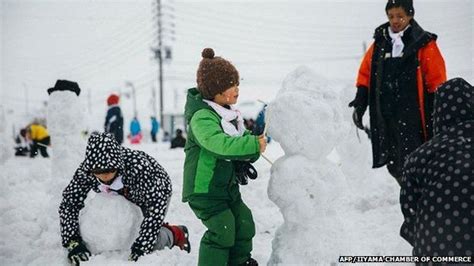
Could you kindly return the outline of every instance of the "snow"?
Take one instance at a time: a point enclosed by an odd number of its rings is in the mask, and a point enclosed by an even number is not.
[[[262,158],[254,164],[260,176],[241,189],[244,200],[252,210],[257,229],[252,256],[262,265],[280,263],[284,265],[289,263],[324,264],[336,261],[339,255],[411,255],[411,247],[397,235],[402,218],[398,202],[398,185],[384,169],[370,170],[369,147],[365,136],[361,136],[361,144],[353,134],[355,127],[349,125],[350,110],[341,109],[339,92],[343,92],[344,86],[327,81],[307,67],[300,67],[288,75],[280,94],[270,105],[268,118],[269,132],[281,145],[274,141],[268,145],[265,155],[275,162],[272,166]],[[43,158],[9,158],[1,168],[5,186],[0,187],[1,238],[0,243],[0,265],[67,265],[66,252],[61,246],[59,227],[58,208],[60,200],[62,177],[55,174],[57,161]],[[83,265],[137,265],[127,261],[129,250],[127,244],[135,231],[127,228],[137,227],[138,218],[135,209],[125,201],[115,197],[96,195],[92,191],[86,201],[86,206],[81,212],[81,230],[88,245],[95,254]],[[189,228],[192,250],[189,255],[176,248],[153,252],[139,260],[139,265],[194,265],[197,260],[200,239],[205,229],[186,204],[181,203],[182,172],[184,153],[182,149],[169,149],[169,143],[146,143],[134,145],[130,148],[143,150],[157,159],[170,174],[174,189],[166,219],[170,224],[184,224]],[[299,137],[299,151],[288,144]],[[71,161],[65,159],[63,163],[74,169]],[[325,94],[331,89],[335,91],[330,96]]]
[[[67,252],[61,245],[58,214],[59,200],[49,192],[51,185],[58,181],[58,177],[51,174],[52,160],[43,158],[12,158],[4,163],[2,171],[3,186],[0,186],[0,236],[0,265],[67,265]],[[185,224],[189,230],[192,249],[190,255],[178,249],[157,251],[140,259],[138,265],[196,265],[200,239],[206,229],[192,212],[188,205],[181,202],[182,172],[182,167],[184,160],[184,153],[182,149],[169,149],[169,143],[160,143],[155,144],[147,143],[130,146],[130,148],[143,150],[153,156],[160,162],[170,175],[174,189],[167,215],[165,221],[171,224]],[[270,164],[263,160],[258,160],[255,165],[259,172],[259,177],[241,190],[244,200],[252,209],[257,229],[257,235],[254,239],[254,249],[253,256],[263,264],[268,261],[271,251],[271,242],[277,227],[281,224],[282,219],[277,207],[265,196],[270,172]],[[81,212],[82,216],[85,209],[98,211],[102,210],[103,214],[96,214],[96,227],[85,229],[94,231],[98,238],[103,239],[110,237],[109,233],[103,233],[99,228],[103,229],[108,232],[106,227],[102,227],[107,221],[106,213],[121,213],[126,208],[124,203],[116,202],[110,199],[106,203],[101,196],[93,199],[88,196],[86,205],[98,205],[85,207]],[[124,251],[106,251],[93,256],[83,265],[137,265],[127,261],[129,253],[128,249]],[[277,143],[273,143],[268,147],[267,156],[274,160],[283,153]],[[92,221],[90,216],[87,220]]]
[[[82,237],[90,251],[94,254],[98,254],[105,252],[117,250],[127,252],[139,234],[139,230],[143,217],[140,208],[136,205],[130,202],[120,195],[115,195],[100,193],[90,192],[87,198],[88,202],[86,202],[79,218],[80,230]]]
[[[336,261],[338,255],[411,255],[411,248],[398,234],[403,218],[398,202],[399,186],[384,168],[372,170],[370,144],[366,136],[351,124],[351,111],[347,106],[355,92],[353,84],[362,53],[361,42],[370,42],[374,28],[386,20],[383,10],[385,2],[373,1],[293,1],[274,2],[256,1],[205,2],[176,1],[176,42],[173,62],[165,67],[165,109],[182,110],[186,88],[193,86],[201,48],[211,46],[220,55],[233,61],[242,76],[240,103],[244,113],[254,114],[258,109],[257,99],[269,102],[268,129],[274,140],[264,154],[274,162],[273,167],[262,158],[254,164],[260,176],[241,189],[244,200],[252,210],[256,225],[253,256],[261,265],[294,263],[323,264]],[[105,99],[112,90],[123,93],[122,109],[128,121],[132,116],[132,101],[124,80],[131,80],[137,88],[137,102],[141,119],[146,122],[150,109],[150,89],[156,86],[156,65],[150,54],[150,41],[155,30],[151,25],[150,1],[89,1],[86,5],[78,1],[0,1],[2,58],[0,114],[0,265],[68,265],[66,250],[61,245],[58,212],[61,192],[84,155],[85,139],[78,133],[84,129],[101,129],[106,110]],[[415,2],[416,18],[424,28],[439,35],[438,43],[447,63],[448,77],[461,76],[472,83],[473,77],[472,0],[444,1],[421,1]],[[133,212],[133,207],[123,200],[91,194],[81,215],[83,234],[96,254],[85,265],[137,265],[127,260],[130,251],[125,247],[130,232],[118,234],[119,228],[133,228],[137,218],[133,214],[120,223],[115,215]],[[184,224],[189,228],[192,250],[189,255],[178,249],[158,251],[139,259],[139,265],[196,265],[199,243],[205,228],[181,199],[184,152],[180,149],[169,150],[169,143],[144,143],[130,148],[143,150],[158,160],[170,174],[174,189],[166,221],[172,224]],[[53,145],[50,159],[13,157],[11,129],[25,126],[35,114],[43,118],[41,104],[47,96],[45,92],[59,77],[77,81],[86,92],[75,98],[65,92],[54,92],[48,99],[48,123]],[[81,116],[86,109],[87,115],[83,122]],[[310,67],[296,67],[304,63]]]

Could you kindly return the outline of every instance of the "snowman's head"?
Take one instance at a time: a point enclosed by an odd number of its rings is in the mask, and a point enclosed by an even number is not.
[[[327,156],[338,142],[344,134],[346,128],[342,118],[342,113],[340,109],[338,93],[330,88],[327,81],[322,77],[315,74],[309,69],[305,67],[300,67],[288,75],[282,87],[274,101],[269,104],[268,109],[267,126],[269,135],[279,142],[287,154],[302,154],[310,158],[318,158]]]

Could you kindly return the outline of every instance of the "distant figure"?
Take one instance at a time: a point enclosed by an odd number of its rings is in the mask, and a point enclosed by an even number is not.
[[[109,132],[112,133],[119,144],[123,144],[123,118],[121,110],[119,106],[119,96],[116,94],[112,94],[107,98],[108,109],[105,121],[104,128],[105,132]]]
[[[166,130],[163,135],[162,141],[165,142],[169,142],[171,139],[169,134]]]
[[[176,148],[184,148],[185,146],[186,140],[187,139],[183,137],[183,133],[181,129],[177,129],[175,138],[172,139],[171,144],[171,149]]]
[[[400,185],[403,165],[408,155],[432,137],[432,118],[434,94],[440,84],[446,81],[446,72],[444,59],[436,43],[437,36],[424,30],[414,19],[413,0],[389,0],[386,5],[385,11],[388,21],[375,29],[374,41],[366,53],[360,66],[356,84],[357,90],[355,99],[349,103],[349,107],[354,107],[352,120],[358,129],[366,130],[362,122],[365,111],[369,107],[371,143],[372,141],[373,168],[379,168],[386,165],[389,172]]]
[[[41,155],[41,156],[46,158],[49,157],[47,150],[47,148],[50,144],[50,138],[49,134],[47,130],[44,126],[37,124],[31,124],[27,129],[26,133],[26,137],[30,142],[31,140],[30,151],[30,157],[33,158],[38,154],[38,150],[40,151]]]
[[[152,142],[157,142],[156,136],[159,131],[159,126],[160,126],[158,121],[157,120],[155,116],[151,116],[151,134]]]
[[[460,77],[445,82],[438,90],[435,95],[434,118],[434,137],[411,153],[406,162],[404,167],[400,197],[400,204],[405,219],[399,234],[413,246],[413,256],[457,256],[468,257],[474,254],[474,149],[472,140],[474,135],[474,87]]]
[[[130,133],[129,138],[131,143],[134,144],[138,144],[140,143],[142,138],[141,127],[139,120],[138,121],[137,117],[134,117],[131,122],[130,125]]]
[[[15,156],[27,156],[29,153],[29,146],[27,138],[27,129],[21,129],[19,133],[16,137],[15,139],[15,143],[17,144],[15,148]]]

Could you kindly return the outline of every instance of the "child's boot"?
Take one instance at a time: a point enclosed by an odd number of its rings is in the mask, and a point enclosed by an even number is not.
[[[191,248],[189,240],[189,236],[187,227],[183,225],[170,225],[166,223],[162,225],[172,232],[174,241],[173,242],[173,246],[178,246],[181,250],[185,250],[188,253],[190,253]]]

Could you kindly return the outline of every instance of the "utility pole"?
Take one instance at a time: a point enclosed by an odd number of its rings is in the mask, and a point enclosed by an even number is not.
[[[162,0],[156,0],[156,10],[156,14],[157,22],[156,20],[157,30],[157,42],[156,46],[152,48],[155,58],[158,62],[158,82],[159,96],[160,123],[162,130],[164,127],[164,85],[163,64],[172,61],[172,51],[170,45],[175,40],[174,37],[175,32],[174,29],[175,25],[173,21],[174,19],[174,8],[170,5],[172,1],[171,0],[167,0],[164,5]],[[164,20],[166,15],[166,21]]]
[[[160,123],[162,130],[163,128],[163,117],[164,119],[163,110],[163,70],[162,45],[162,11],[161,0],[157,0],[157,20],[158,32],[157,36],[158,40],[158,47],[155,53],[155,55],[158,60],[158,82],[159,88],[160,108]]]

